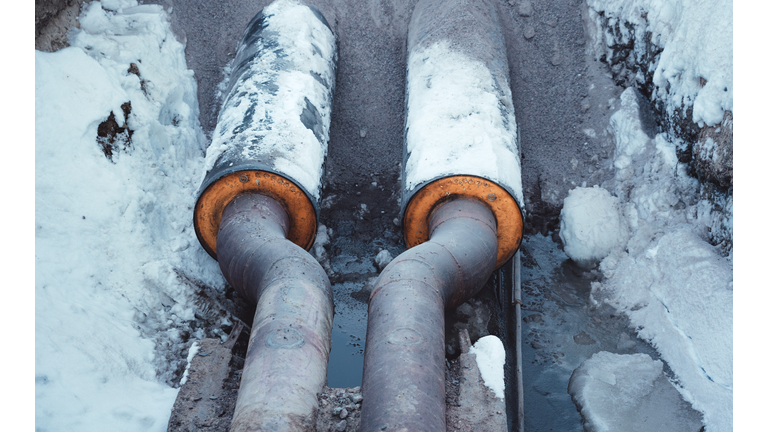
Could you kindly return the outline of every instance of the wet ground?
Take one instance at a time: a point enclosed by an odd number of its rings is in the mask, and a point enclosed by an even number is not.
[[[660,358],[652,347],[634,336],[635,332],[628,328],[628,320],[614,311],[610,306],[602,305],[596,308],[590,301],[590,282],[599,281],[599,272],[580,269],[571,261],[551,238],[538,234],[524,238],[522,253],[522,326],[524,387],[525,429],[529,431],[582,431],[581,417],[567,392],[568,383],[573,370],[598,351],[608,351],[621,354],[646,353],[654,359]]]

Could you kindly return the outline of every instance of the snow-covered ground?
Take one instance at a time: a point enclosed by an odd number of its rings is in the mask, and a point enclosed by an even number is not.
[[[174,38],[162,6],[138,5],[135,0],[106,0],[84,6],[79,28],[69,34],[70,47],[53,53],[35,52],[35,421],[37,430],[103,431],[106,423],[112,431],[164,431],[177,391],[172,385],[185,365],[184,358],[192,340],[210,336],[192,323],[205,314],[193,294],[204,288],[223,290],[224,283],[217,265],[201,249],[195,237],[190,216],[202,170],[206,140],[199,126],[194,74],[186,68],[183,46]],[[228,325],[226,315],[221,313],[211,321]],[[111,133],[103,123],[111,117],[114,121]]]
[[[644,123],[649,113],[636,89],[630,87],[621,94],[621,107],[611,118],[609,130],[615,144],[613,163],[615,177],[599,187],[573,189],[561,213],[561,232],[567,255],[584,266],[598,261],[605,280],[592,283],[591,301],[596,305],[605,302],[628,316],[639,337],[651,343],[671,369],[670,380],[693,408],[701,412],[708,432],[733,430],[733,252],[725,254],[708,242],[716,230],[733,234],[733,200],[729,196],[721,210],[703,194],[703,185],[689,175],[685,165],[679,162],[676,150],[686,146],[672,131],[657,134]],[[656,88],[651,99],[664,105],[668,117],[674,117],[676,109],[692,107],[693,122],[713,127],[722,122],[725,110],[733,110],[732,47],[732,6],[730,1],[687,2],[625,1],[590,1],[590,18],[599,23],[607,16],[607,26],[637,33],[618,35],[613,31],[593,32],[605,38],[641,40],[646,30],[651,41],[663,49],[649,68]],[[623,412],[602,408],[611,401],[583,384],[585,373],[575,373],[569,390],[579,405],[589,430],[611,430],[600,425],[610,423]],[[605,208],[599,219],[585,209],[596,210],[595,201]],[[616,45],[615,40],[597,40],[597,44]],[[635,47],[636,52],[647,52],[646,47]],[[652,386],[653,376],[642,385]],[[645,430],[656,430],[650,422]]]

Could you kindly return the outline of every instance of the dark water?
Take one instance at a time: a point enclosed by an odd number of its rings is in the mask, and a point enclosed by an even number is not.
[[[608,351],[621,354],[644,353],[655,359],[660,358],[651,346],[635,337],[635,332],[629,328],[627,319],[615,313],[614,309],[605,305],[595,306],[590,301],[591,282],[599,280],[599,273],[585,271],[577,267],[564,253],[551,238],[538,235],[524,237],[522,252],[522,342],[525,425],[525,431],[583,431],[580,415],[567,390],[571,374],[583,361],[600,351]]]

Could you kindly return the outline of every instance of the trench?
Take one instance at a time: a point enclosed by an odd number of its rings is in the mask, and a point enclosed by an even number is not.
[[[385,249],[394,257],[405,251],[400,224],[401,163],[404,130],[406,41],[408,24],[416,0],[392,1],[331,2],[319,0],[310,3],[334,12],[327,18],[338,26],[338,65],[319,222],[332,233],[326,247],[335,307],[328,378],[328,387],[353,387],[361,385],[367,316],[367,299],[378,271],[374,257]],[[560,262],[545,274],[550,280],[557,272],[561,286],[581,286],[579,299],[583,300],[582,274],[562,270],[566,259],[556,253],[556,240],[529,242],[534,236],[555,234],[562,197],[575,185],[599,183],[608,173],[601,164],[611,153],[608,137],[585,134],[584,129],[603,130],[614,109],[609,100],[617,97],[621,89],[614,86],[598,65],[588,61],[581,18],[582,0],[536,2],[496,1],[500,12],[510,67],[510,82],[520,136],[527,233],[523,254],[523,269],[533,270],[527,257],[554,254]],[[188,66],[197,76],[201,125],[210,137],[220,105],[219,87],[245,24],[270,1],[213,1],[156,1],[170,10],[173,29],[186,46]],[[542,366],[542,354],[532,345],[557,338],[562,329],[537,327],[530,319],[523,324],[525,404],[525,426],[531,430],[580,430],[580,417],[563,386],[570,375],[569,368],[583,352],[564,360],[555,350],[547,359],[564,366],[556,370]],[[486,318],[486,328],[476,330],[475,337],[484,332],[497,335],[506,343],[508,376],[511,367],[513,279],[507,266],[494,273],[486,286],[472,299],[469,313],[453,311],[446,316],[447,359],[455,358],[457,346],[450,336],[479,314]],[[523,271],[523,319],[538,311],[532,288],[545,272]],[[587,322],[589,313],[566,302],[569,320]],[[553,300],[545,311],[560,311],[564,303]],[[562,423],[553,423],[552,413],[567,413]],[[509,423],[515,421],[510,407],[517,402],[507,398]]]

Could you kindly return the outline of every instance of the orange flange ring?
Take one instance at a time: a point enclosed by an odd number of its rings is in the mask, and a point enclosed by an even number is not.
[[[483,202],[493,213],[496,219],[498,247],[496,265],[497,269],[507,262],[515,253],[521,244],[523,232],[523,219],[521,211],[516,201],[504,188],[493,182],[483,178],[467,175],[458,175],[438,179],[422,187],[408,202],[403,218],[403,227],[405,243],[408,248],[421,244],[429,240],[429,222],[432,211],[442,202],[459,197],[468,197]]]
[[[197,201],[194,212],[194,224],[197,237],[204,248],[210,255],[216,259],[216,242],[220,224],[224,209],[236,196],[245,193],[256,193],[268,196],[278,201],[288,213],[290,224],[287,239],[307,250],[311,247],[314,241],[317,229],[317,220],[315,210],[311,201],[300,187],[294,182],[282,176],[270,172],[255,170],[246,170],[225,175],[207,187],[200,196]]]

